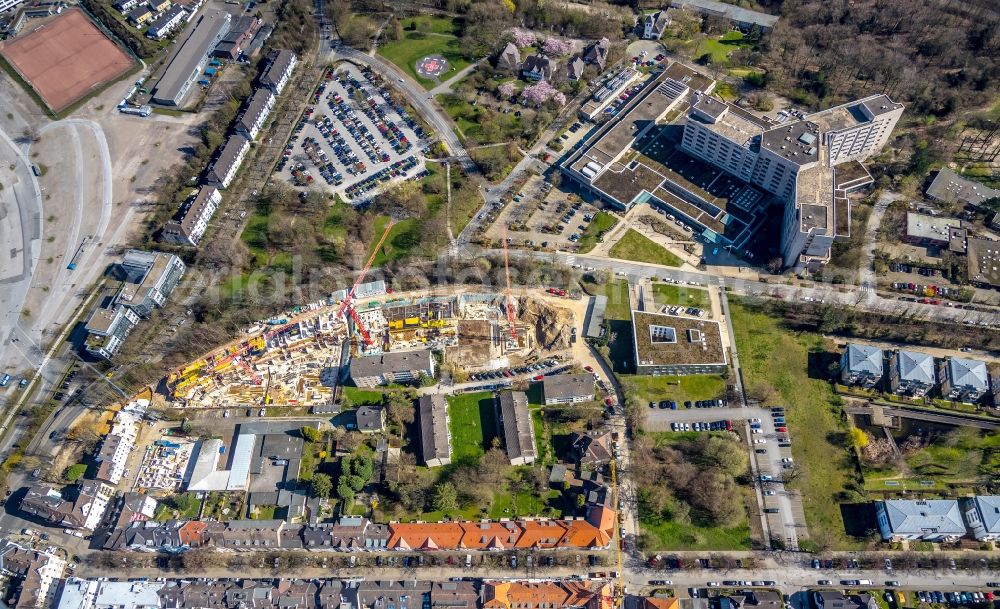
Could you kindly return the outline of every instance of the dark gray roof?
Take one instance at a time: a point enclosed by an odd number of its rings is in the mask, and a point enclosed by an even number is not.
[[[545,377],[543,384],[544,396],[546,400],[553,399],[566,399],[590,396],[594,395],[594,377],[589,373],[581,373],[577,374],[564,374]]]
[[[245,147],[249,145],[248,140],[241,135],[236,134],[229,137],[216,158],[209,167],[209,172],[214,174],[221,180],[231,169],[241,154]]]
[[[528,408],[527,394],[520,391],[501,391],[498,396],[506,449],[508,456],[512,461],[520,458],[531,461],[537,458],[533,425]]]
[[[355,412],[356,421],[358,430],[363,431],[381,431],[383,428],[383,411],[382,406],[362,405]]]
[[[287,50],[277,50],[269,54],[266,66],[260,78],[260,84],[267,86],[275,86],[280,81],[282,77],[296,57],[293,51]]]
[[[429,349],[416,351],[392,352],[369,356],[352,358],[350,366],[351,377],[358,378],[376,377],[394,373],[425,370],[430,370],[432,354]]]
[[[425,463],[432,460],[450,460],[451,454],[451,444],[448,426],[448,409],[447,402],[441,394],[423,395],[418,399],[418,416],[421,438],[422,457]]]
[[[552,77],[558,65],[555,60],[539,54],[527,56],[522,65],[522,71],[526,72],[539,73],[544,80]]]
[[[236,128],[243,128],[247,133],[251,132],[254,124],[259,118],[263,114],[267,111],[266,106],[273,101],[274,95],[269,89],[263,88],[259,88],[255,90],[248,103],[237,119]]]
[[[819,125],[810,121],[801,120],[791,123],[787,123],[764,132],[761,141],[762,147],[777,155],[798,165],[802,165],[815,162],[819,159],[820,131]]]

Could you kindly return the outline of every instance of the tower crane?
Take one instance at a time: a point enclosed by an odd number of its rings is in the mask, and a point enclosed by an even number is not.
[[[516,343],[518,338],[516,327],[516,318],[513,299],[511,291],[509,267],[509,260],[507,230],[506,225],[502,225],[502,244],[504,256],[506,287],[505,291],[506,299],[506,310],[511,338]]]
[[[363,282],[377,255],[387,238],[391,229],[394,224],[394,220],[390,218],[386,225],[382,235],[373,250],[371,255],[359,273],[354,283],[341,304],[336,317],[342,317],[345,312],[349,314],[354,322],[355,326],[363,341],[366,347],[371,346],[373,342],[368,332],[353,306],[354,293],[357,287]]]

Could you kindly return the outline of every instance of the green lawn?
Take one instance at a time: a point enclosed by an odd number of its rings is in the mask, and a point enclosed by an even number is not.
[[[682,264],[681,259],[653,241],[630,228],[626,233],[609,251],[611,257],[645,263],[676,267]]]
[[[901,492],[911,490],[947,490],[966,485],[971,490],[975,485],[985,483],[1000,473],[1000,434],[982,434],[972,428],[965,428],[936,438],[930,445],[906,457],[906,473],[895,467],[877,469],[865,467],[865,485],[868,490]]]
[[[602,235],[615,226],[618,222],[617,216],[604,211],[600,211],[594,217],[592,221],[583,232],[578,242],[579,253],[586,253],[592,250],[596,245]]]
[[[744,36],[742,32],[733,29],[717,39],[713,38],[706,38],[702,40],[694,57],[700,57],[707,53],[711,53],[711,59],[713,63],[725,63],[728,59],[728,54],[740,48],[749,47],[749,45],[743,42]]]
[[[603,290],[608,299],[607,306],[605,313],[605,318],[611,320],[631,321],[631,308],[629,294],[628,284],[627,280],[621,280],[613,280],[603,286]]]
[[[383,400],[383,392],[378,390],[362,389],[355,387],[343,385],[343,395],[349,399],[354,405],[365,404],[381,404]]]
[[[658,284],[653,284],[653,295],[655,304],[659,306],[668,305],[680,305],[705,309],[709,309],[710,305],[709,294],[707,290],[671,284]]]
[[[716,375],[658,376],[638,375],[619,375],[627,391],[631,389],[645,407],[650,401],[657,402],[665,399],[679,402],[679,408],[683,408],[683,402],[724,397],[726,390],[726,380]]]
[[[413,247],[419,244],[419,229],[416,218],[408,218],[397,222],[393,225],[385,241],[373,261],[373,267],[378,268],[408,254]],[[389,219],[387,216],[377,216],[373,223],[373,233],[375,237],[370,247],[374,248],[382,234]],[[371,256],[373,250],[369,249],[367,256]]]
[[[422,78],[417,75],[415,66],[418,60],[428,55],[439,54],[446,58],[449,63],[449,71],[441,76],[442,83],[470,63],[462,56],[459,38],[451,34],[431,32],[427,33],[407,31],[403,39],[385,44],[379,50],[379,54],[386,58],[415,79],[427,89],[433,88],[436,84],[433,80]]]
[[[488,391],[454,396],[447,398],[452,436],[453,460],[457,462],[462,460],[477,459],[483,455],[486,449],[490,447],[493,438],[497,436],[495,407],[493,393]]]
[[[404,30],[408,31],[415,30],[440,34],[457,35],[460,30],[460,26],[453,18],[431,16],[427,15],[421,15],[407,18],[401,20],[401,24]]]
[[[863,501],[846,489],[852,481],[853,462],[846,448],[846,429],[840,419],[841,409],[829,383],[808,374],[810,353],[818,355],[826,350],[822,337],[813,334],[792,332],[783,328],[779,320],[746,308],[732,298],[731,313],[747,393],[751,395],[770,396],[764,406],[782,405],[787,408],[786,418],[793,442],[792,452],[797,465],[798,476],[791,482],[791,486],[801,491],[811,540],[818,545],[842,549],[856,549],[860,544],[846,534],[840,504],[844,501]]]

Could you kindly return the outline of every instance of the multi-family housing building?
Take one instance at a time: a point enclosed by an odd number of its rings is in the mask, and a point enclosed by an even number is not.
[[[883,353],[881,349],[870,345],[858,344],[848,344],[841,357],[840,366],[841,381],[846,385],[855,385],[867,388],[873,388],[878,384],[883,375]]]
[[[15,609],[38,609],[51,606],[67,564],[65,560],[53,553],[53,547],[46,551],[38,550],[7,541],[0,551],[0,573],[17,582],[17,592],[13,604],[7,605]]]
[[[935,541],[954,541],[966,535],[966,528],[958,502],[952,499],[944,500],[889,500],[876,502],[876,517],[879,529],[883,539],[889,541],[912,540]]]
[[[270,89],[275,95],[279,95],[288,82],[294,69],[297,64],[297,57],[294,52],[287,50],[274,50],[270,52],[265,61],[265,66],[259,79],[259,84]]]
[[[156,17],[149,25],[146,32],[148,36],[157,39],[161,39],[173,32],[176,28],[184,23],[188,13],[182,6],[174,5]]]
[[[576,403],[593,400],[595,393],[594,387],[595,383],[593,375],[589,373],[579,373],[577,374],[564,374],[548,376],[542,381],[544,400],[545,405]]]
[[[943,374],[940,374],[942,395],[949,399],[969,403],[978,403],[990,389],[988,368],[984,362],[962,358],[952,357],[943,361]]]
[[[85,350],[92,355],[106,359],[111,359],[118,351],[127,337],[140,321],[140,317],[130,308],[120,305],[100,307],[93,312],[85,325],[87,336],[84,343]]]
[[[534,81],[545,80],[551,80],[555,73],[558,67],[558,63],[553,59],[540,54],[534,54],[525,58],[521,66],[521,70],[522,74],[525,79]]]
[[[524,465],[533,463],[537,459],[536,439],[530,413],[529,413],[527,396],[523,391],[500,391],[497,397],[499,417],[503,432],[504,445],[511,465]]]
[[[962,500],[963,512],[967,526],[973,538],[980,541],[994,541],[1000,539],[1000,496],[991,495],[987,496],[977,496]]]
[[[429,467],[436,467],[451,464],[452,450],[450,426],[447,403],[441,394],[422,395],[418,400],[417,415],[421,440],[421,455],[425,465]]]
[[[161,240],[182,245],[197,246],[205,232],[222,199],[220,191],[212,186],[203,186],[188,197],[171,220],[164,224],[161,234]]]
[[[237,173],[244,159],[250,148],[250,142],[244,135],[236,134],[229,137],[207,169],[205,181],[210,185],[219,188],[225,188],[229,186]]]
[[[254,92],[246,106],[238,116],[234,127],[237,133],[241,134],[249,140],[254,140],[265,122],[274,106],[276,99],[272,91],[266,88],[258,88]]]
[[[243,49],[254,36],[261,26],[261,20],[254,16],[250,15],[235,18],[229,30],[212,52],[215,57],[231,60],[236,60],[242,55]]]
[[[74,491],[76,498],[71,501],[64,498],[61,493],[47,487],[36,486],[28,488],[20,503],[20,509],[27,514],[34,516],[53,525],[92,530],[98,525],[113,495],[114,489],[101,481],[86,479],[81,481]]]
[[[936,387],[936,369],[933,356],[925,353],[906,350],[897,350],[890,354],[889,368],[890,378],[890,390],[895,393],[912,397],[922,397],[926,395]]]
[[[110,359],[117,353],[125,339],[142,318],[148,318],[154,308],[162,307],[167,298],[179,282],[186,270],[184,263],[175,255],[156,252],[130,250],[125,255],[118,268],[126,277],[112,302],[96,309],[87,322],[85,328],[88,334],[84,344],[86,351],[96,356]]]
[[[421,376],[433,377],[436,369],[436,362],[430,349],[414,351],[391,352],[368,356],[353,357],[350,364],[350,375],[358,387],[372,387],[394,383],[403,383],[418,380]]]

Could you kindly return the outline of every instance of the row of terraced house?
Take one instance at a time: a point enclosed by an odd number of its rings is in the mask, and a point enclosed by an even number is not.
[[[351,552],[362,551],[492,551],[525,550],[579,550],[608,548],[612,542],[616,511],[602,505],[592,505],[585,518],[450,522],[376,523],[362,517],[344,517],[335,523],[295,524],[282,520],[237,520],[225,522],[172,520],[164,522],[142,519],[124,523],[110,533],[104,546],[105,550],[156,552],[178,552],[201,547],[213,547],[233,551],[282,550],[309,550]]]

